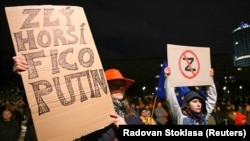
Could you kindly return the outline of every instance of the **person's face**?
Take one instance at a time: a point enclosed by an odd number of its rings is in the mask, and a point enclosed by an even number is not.
[[[216,109],[217,112],[220,112],[221,110],[220,106],[217,106]]]
[[[201,99],[196,98],[192,99],[189,103],[189,106],[190,110],[197,113],[201,112],[202,106],[202,104],[200,100]]]
[[[148,116],[148,114],[146,110],[142,110],[141,112],[141,116],[146,117]]]
[[[113,99],[122,100],[124,96],[125,92],[125,81],[123,80],[113,80],[108,82],[111,95],[111,96]]]
[[[6,121],[10,120],[10,119],[12,115],[13,114],[9,111],[7,110],[3,112],[3,119]]]
[[[248,112],[250,112],[250,105],[246,105],[245,110]]]
[[[136,109],[140,109],[140,106],[138,105],[135,106]]]
[[[149,106],[149,108],[153,108],[153,104],[150,103]]]
[[[157,102],[157,105],[158,107],[162,107],[162,103],[161,102]]]
[[[230,119],[235,120],[237,113],[235,112],[231,112],[233,113],[229,113],[229,118],[232,118]]]

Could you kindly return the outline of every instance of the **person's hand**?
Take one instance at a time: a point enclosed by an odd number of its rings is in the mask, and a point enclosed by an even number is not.
[[[167,66],[164,70],[164,72],[166,75],[170,75],[170,68],[168,67]]]
[[[214,72],[213,68],[211,68],[209,74],[212,78],[214,76]]]
[[[111,115],[110,113],[110,118],[111,116],[114,120],[113,124],[118,128],[120,124],[121,125],[126,125],[127,124],[124,119],[125,118],[123,118],[117,114],[116,113],[112,113]]]
[[[22,72],[27,70],[28,69],[28,65],[25,59],[24,59],[19,56],[15,56],[12,58],[14,62],[13,71],[14,72],[20,75],[21,73]]]

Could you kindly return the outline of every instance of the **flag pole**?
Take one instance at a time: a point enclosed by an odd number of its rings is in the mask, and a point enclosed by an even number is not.
[[[154,100],[153,107],[151,115],[151,119],[152,117],[153,119],[154,111],[156,104],[157,96],[155,96]]]

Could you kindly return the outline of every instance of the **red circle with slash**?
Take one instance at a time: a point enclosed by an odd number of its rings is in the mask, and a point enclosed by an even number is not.
[[[181,73],[185,78],[190,79],[191,79],[197,76],[200,70],[200,65],[199,60],[195,53],[194,52],[190,50],[185,50],[187,51],[184,51],[181,55],[179,59],[179,68]],[[182,64],[186,64],[184,68],[183,69]],[[195,67],[191,65],[196,65]],[[196,67],[197,69],[194,68]],[[193,61],[192,59],[193,57]]]

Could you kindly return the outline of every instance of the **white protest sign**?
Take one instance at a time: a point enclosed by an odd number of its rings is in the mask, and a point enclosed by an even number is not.
[[[171,69],[171,75],[169,76],[170,86],[174,87],[183,86],[195,86],[210,85],[213,83],[213,79],[209,76],[210,68],[211,70],[210,53],[210,48],[208,47],[183,46],[182,45],[167,44],[167,51],[168,65]]]

